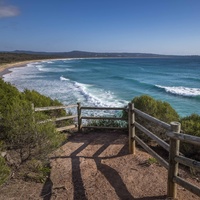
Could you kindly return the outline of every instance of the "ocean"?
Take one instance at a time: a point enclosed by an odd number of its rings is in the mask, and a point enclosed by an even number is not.
[[[156,99],[168,102],[178,113],[182,117],[187,116],[193,113],[200,114],[200,57],[174,57],[172,58],[111,58],[71,59],[53,60],[38,62],[34,62],[23,67],[9,69],[13,72],[3,76],[4,80],[14,85],[22,91],[26,88],[31,90],[35,90],[54,99],[57,99],[67,105],[79,102],[85,106],[96,106],[121,107],[127,105],[134,97],[146,94]]]

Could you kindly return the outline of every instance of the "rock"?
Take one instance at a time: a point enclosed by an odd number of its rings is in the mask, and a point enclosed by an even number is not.
[[[5,157],[7,153],[8,152],[1,152],[0,156],[1,155],[3,157]]]

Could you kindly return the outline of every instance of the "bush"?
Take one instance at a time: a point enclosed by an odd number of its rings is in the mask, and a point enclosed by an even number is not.
[[[61,106],[62,104],[57,100],[53,100],[49,97],[42,95],[36,91],[32,90],[32,91],[26,89],[23,93],[25,99],[32,103],[34,106],[35,107],[39,107],[56,106]],[[67,112],[63,109],[57,109],[59,110],[42,111],[44,112],[35,113],[37,120],[40,121],[46,119],[55,118],[65,116],[67,115],[71,115],[71,113],[65,113]],[[61,121],[56,122],[57,127],[66,126],[72,124],[73,121],[70,118],[69,120]]]
[[[135,107],[136,108],[150,115],[167,123],[169,123],[173,121],[179,121],[179,116],[177,112],[173,109],[169,103],[162,101],[153,99],[153,98],[147,95],[143,95],[139,97],[136,97],[132,100],[132,104],[133,102]]]
[[[89,120],[87,123],[88,126],[92,126],[103,127],[117,127],[126,128],[127,126],[127,122],[122,121],[120,120],[104,119],[100,119],[98,120]]]
[[[34,113],[32,109],[32,102],[37,106],[46,106],[61,105],[61,103],[56,100],[53,100],[48,97],[39,94],[38,92],[26,90],[22,93],[10,84],[5,82],[0,78],[0,97],[1,101],[0,108],[0,141],[4,144],[4,148],[8,150],[15,150],[20,153],[21,163],[29,159],[37,158],[38,159],[46,159],[47,154],[57,147],[65,140],[65,136],[57,132],[56,133],[55,124],[51,122],[39,124],[36,122],[42,120],[49,118],[53,118],[51,117],[48,112],[44,113]],[[56,114],[55,118],[59,114],[66,115],[65,109],[57,112],[51,113],[52,115]]]
[[[169,103],[162,101],[153,99],[153,98],[147,95],[143,95],[139,97],[135,97],[132,101],[133,104],[134,102],[134,107],[158,119],[167,123],[169,123],[172,121],[179,121],[179,116],[175,110],[173,109]],[[154,123],[140,117],[136,115],[136,121],[145,127],[159,137],[164,140],[168,140],[167,136],[166,135],[166,130],[163,128],[159,126]],[[151,140],[148,136],[137,129],[137,133],[139,134],[141,138],[147,142],[150,142]]]
[[[181,127],[184,133],[191,135],[197,136],[200,137],[200,116],[196,114],[192,114],[192,115],[185,117],[181,119]],[[200,156],[197,155],[200,155],[200,148],[199,146],[186,143],[181,142],[181,152],[185,154],[185,155],[189,157],[193,157],[198,160],[200,160]]]
[[[62,143],[65,137],[59,133],[55,132],[55,125],[51,122],[40,124],[35,123],[33,119],[34,119],[34,114],[31,109],[31,105],[30,102],[25,101],[20,101],[13,102],[13,104],[8,106],[5,113],[1,124],[4,128],[3,134],[0,133],[1,139],[5,141],[7,148],[16,150],[20,152],[20,156],[22,162],[28,159],[32,156],[37,157],[39,156],[44,158],[51,150],[58,146],[58,144]]]

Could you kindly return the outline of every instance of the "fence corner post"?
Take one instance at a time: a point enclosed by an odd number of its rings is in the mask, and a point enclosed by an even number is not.
[[[78,132],[81,132],[82,130],[82,125],[81,112],[81,105],[79,101],[77,104],[78,106],[77,107],[78,121]]]
[[[175,199],[177,195],[177,185],[173,180],[174,177],[178,175],[178,164],[175,160],[175,158],[178,154],[179,156],[180,140],[175,139],[171,137],[170,140],[169,160],[168,178],[167,189],[167,196]],[[178,122],[172,122],[170,123],[171,127],[171,132],[181,133],[180,132],[181,128],[181,124]]]
[[[129,153],[135,154],[136,149],[135,148],[135,124],[134,126],[135,120],[134,105],[133,103],[129,103],[128,106],[129,106],[128,113],[128,119],[129,135]]]

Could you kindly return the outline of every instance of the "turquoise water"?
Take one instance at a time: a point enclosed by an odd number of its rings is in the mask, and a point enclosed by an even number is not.
[[[124,106],[135,97],[145,94],[152,96],[153,98],[169,102],[176,111],[182,116],[186,116],[195,113],[200,114],[200,58],[191,57],[189,58],[183,57],[181,58],[154,58],[132,59],[128,58],[108,59],[70,59],[50,61],[31,63],[24,67],[12,69],[12,73],[4,75],[5,80],[17,86],[22,91],[24,88],[33,89],[43,94],[59,100],[65,104],[80,102],[84,105],[95,106]]]

